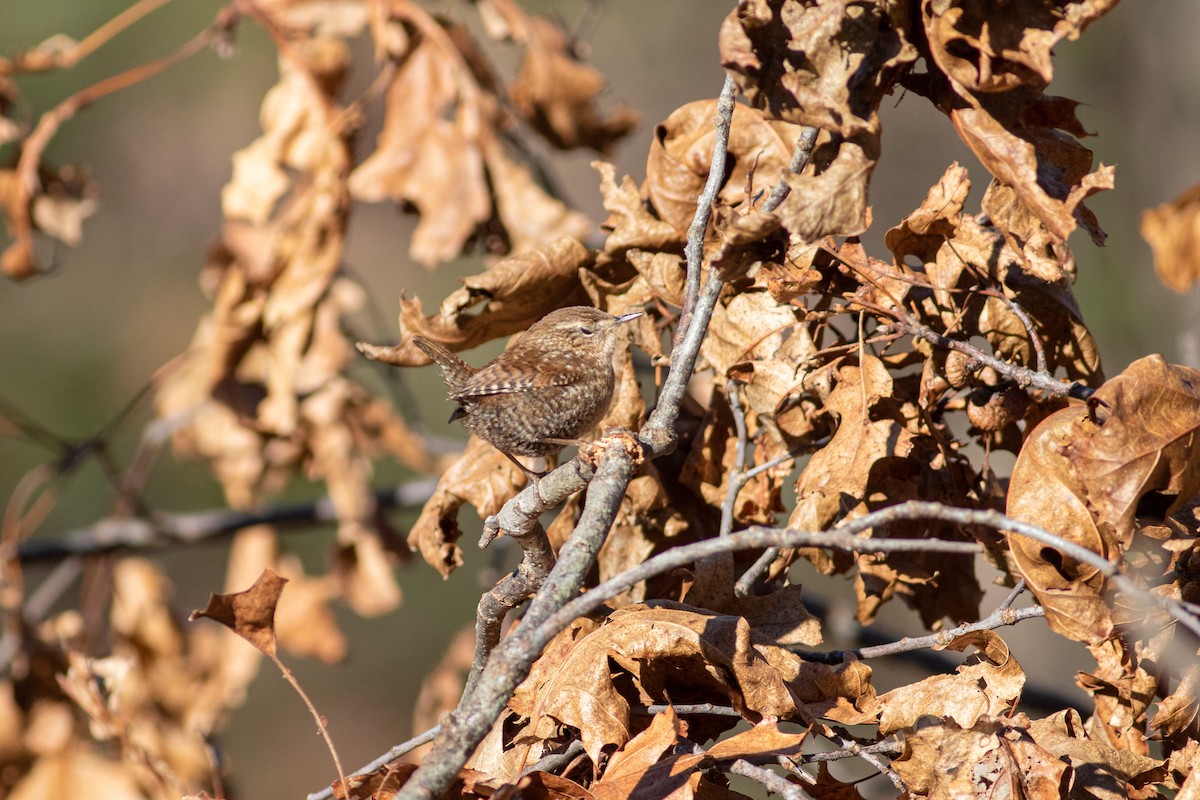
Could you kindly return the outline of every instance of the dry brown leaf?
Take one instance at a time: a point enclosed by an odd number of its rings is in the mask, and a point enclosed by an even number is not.
[[[1052,5],[1030,3],[1007,9],[957,0],[923,0],[921,6],[922,18],[934,63],[949,77],[973,92],[1001,92],[1023,85],[1043,87],[1051,82],[1053,71],[1051,59],[1053,47],[1063,39],[1076,40],[1085,28],[1116,5],[1116,0],[1084,0],[1080,2],[1057,2]]]
[[[1187,190],[1173,200],[1143,212],[1141,219],[1141,233],[1154,252],[1155,268],[1160,278],[1168,287],[1177,292],[1186,292],[1200,277],[1200,184]]]
[[[970,188],[969,171],[954,161],[934,186],[928,192],[920,207],[911,213],[899,224],[888,230],[885,236],[885,245],[893,253],[896,266],[904,265],[908,256],[914,256],[917,262],[909,266],[919,266],[934,260],[944,240],[954,239]]]
[[[719,40],[722,64],[733,72],[744,95],[757,107],[767,110],[770,116],[852,137],[862,133],[879,134],[877,108],[902,70],[919,56],[909,39],[906,8],[885,2],[846,0],[807,1],[803,0],[747,0],[739,4],[722,25]]]
[[[674,226],[650,213],[635,183],[629,176],[625,176],[618,187],[615,178],[615,167],[607,162],[593,160],[592,165],[601,175],[600,191],[604,208],[610,215],[602,227],[607,231],[602,260],[620,260],[628,250],[635,249],[652,253],[667,252],[683,252],[684,234]],[[662,290],[675,289],[666,296],[675,306],[682,303],[683,269],[678,267],[678,277],[658,283],[647,276],[652,286]]]
[[[507,157],[498,130],[506,124],[493,88],[481,81],[472,66],[481,60],[464,29],[435,19],[414,3],[372,6],[372,31],[379,51],[399,64],[388,88],[384,125],[373,152],[349,175],[348,188],[355,197],[373,202],[389,199],[416,210],[420,218],[408,249],[411,258],[429,267],[458,255],[484,224],[494,217],[502,224],[504,241],[486,243],[493,251],[517,253],[536,248],[562,236],[584,237],[592,227],[583,215],[570,210],[535,184],[527,168]]]
[[[1059,411],[1042,421],[1027,437],[1014,465],[1007,500],[1006,513],[1013,518],[1035,524],[1107,558],[1113,558],[1116,543],[1098,528],[1088,507],[1086,492],[1067,454],[1070,443],[1081,435],[1087,423],[1083,408],[1071,407]],[[1097,642],[1112,635],[1111,613],[1101,596],[1104,585],[1103,575],[1093,567],[1063,556],[1033,540],[1010,533],[1007,537],[1010,551],[1022,575],[1046,611],[1047,623],[1057,632],[1077,641]]]
[[[1184,735],[1190,731],[1195,731],[1197,727],[1197,719],[1200,714],[1200,700],[1196,694],[1200,685],[1200,664],[1192,664],[1185,668],[1182,676],[1174,691],[1160,702],[1157,712],[1150,722],[1151,728],[1162,732],[1164,737],[1175,737]]]
[[[1129,788],[1126,781],[1138,786],[1148,773],[1161,766],[1162,762],[1127,750],[1115,749],[1107,744],[1092,738],[1078,712],[1073,709],[1068,709],[1029,723],[1029,732],[1040,746],[1053,755],[1069,762],[1075,769],[1073,788],[1077,791],[1081,789],[1093,792],[1107,791],[1116,796],[1125,796]]]
[[[1164,517],[1191,500],[1200,489],[1200,371],[1166,363],[1159,355],[1142,357],[1098,389],[1091,401],[1104,404],[1095,414],[1099,424],[1088,428],[1089,435],[1072,441],[1066,452],[1083,485],[1089,505],[1101,525],[1112,531],[1117,545],[1123,550],[1128,547],[1134,530],[1134,518],[1144,500],[1152,504],[1151,512]]]
[[[600,779],[592,787],[593,794],[599,800],[622,800],[626,798],[669,798],[680,800],[692,797],[696,778],[690,774],[703,762],[703,755],[669,755],[665,760],[659,761],[684,735],[683,725],[670,705],[667,710],[654,716],[648,727],[619,749],[613,756]]]
[[[786,717],[799,713],[787,683],[799,670],[799,658],[778,648],[758,648],[746,620],[731,616],[718,616],[683,607],[632,607],[616,612],[606,625],[569,647],[567,653],[553,657],[554,673],[534,672],[514,697],[514,709],[534,720],[534,736],[547,739],[557,722],[579,729],[586,749],[596,764],[605,745],[624,745],[630,738],[629,701],[614,684],[611,663],[632,677],[642,702],[713,702],[732,705],[747,716]]]
[[[505,502],[524,486],[525,478],[510,460],[485,441],[472,436],[463,454],[444,472],[432,497],[426,503],[408,536],[409,545],[445,577],[462,564],[462,553],[456,543],[462,532],[457,525],[457,517],[462,505],[471,504],[482,518],[497,513]]]
[[[892,419],[870,419],[869,409],[883,397],[889,397],[893,390],[892,379],[882,362],[869,356],[861,367],[846,362],[837,372],[837,382],[824,405],[841,420],[833,439],[811,457],[796,483],[797,500],[787,526],[800,530],[823,531],[858,506],[865,497],[873,466],[879,459],[904,458],[912,448],[912,435]],[[849,560],[840,559],[842,572],[849,567]]]
[[[785,173],[784,178],[792,191],[777,212],[784,226],[790,233],[806,242],[814,242],[826,236],[854,236],[864,232],[870,225],[868,190],[871,175],[880,154],[878,138],[864,134],[851,138],[832,137],[819,141],[812,153],[809,170],[800,175]]]
[[[1106,237],[1093,214],[1083,203],[1090,195],[1114,187],[1115,168],[1101,165],[1092,173],[1092,152],[1061,132],[1082,133],[1082,128],[1075,116],[1073,102],[1022,89],[1016,89],[1003,94],[972,97],[968,106],[953,109],[949,114],[960,137],[994,176],[1015,191],[1017,195],[1057,239],[1064,242],[1076,227],[1083,227],[1097,245],[1102,245]]]
[[[399,366],[430,364],[429,358],[411,343],[411,336],[417,334],[439,342],[453,350],[469,349],[492,339],[522,331],[554,309],[588,302],[578,274],[592,264],[592,255],[574,238],[562,238],[537,251],[504,259],[482,274],[463,279],[464,287],[455,291],[444,300],[437,314],[423,316],[421,300],[401,298],[400,326],[401,340],[396,346],[382,347],[360,343],[358,348],[369,357]]]
[[[972,728],[984,716],[996,717],[1008,710],[1019,696],[1025,681],[1025,674],[1001,638],[992,631],[979,631],[954,637],[949,643],[934,649],[950,649],[962,651],[971,646],[979,649],[957,667],[955,675],[935,675],[888,692],[878,698],[875,710],[879,714],[880,733],[886,735],[896,731],[915,728],[919,718],[926,715],[952,720],[963,728]]]
[[[1013,720],[982,717],[966,730],[949,719],[939,720],[931,717],[918,724],[916,731],[905,735],[905,753],[891,764],[908,786],[911,797],[943,799],[1017,794],[1030,800],[1058,800],[1064,776],[1070,768],[1044,749],[1028,729],[1028,720],[1019,715]]]
[[[594,794],[577,783],[567,778],[538,770],[523,773],[514,783],[500,786],[487,800],[594,800]]]
[[[143,800],[146,796],[139,787],[131,764],[101,757],[82,747],[75,747],[67,751],[37,760],[8,796],[9,800],[44,800],[50,798],[93,796],[108,798],[112,800]]]
[[[716,112],[717,100],[702,100],[683,105],[656,127],[647,162],[646,194],[659,217],[673,226],[681,235],[685,234],[695,214],[697,196],[702,192],[710,169],[715,133],[713,122]],[[768,120],[757,110],[736,104],[730,125],[725,183],[719,194],[721,205],[728,207],[744,204],[754,195],[770,189],[787,168],[795,143],[801,132],[801,126],[777,120]]]
[[[640,120],[640,114],[622,105],[603,117],[595,106],[596,99],[604,87],[604,80],[598,71],[580,62],[573,50],[573,44],[561,26],[544,16],[528,14],[512,0],[484,0],[479,5],[481,14],[492,35],[498,38],[510,38],[527,46],[520,69],[508,91],[519,114],[552,144],[562,150],[586,146],[606,154],[615,142],[630,132]]]
[[[1092,416],[1076,406],[1047,417],[1029,436],[1014,466],[1008,497],[1009,515],[1037,524],[1110,560],[1130,547],[1136,515],[1145,510],[1162,516],[1187,503],[1200,489],[1200,472],[1195,444],[1200,420],[1200,376],[1195,370],[1167,364],[1158,355],[1140,359],[1097,391]],[[1057,632],[1080,641],[1097,644],[1111,636],[1112,616],[1101,596],[1105,583],[1102,573],[1021,536],[1008,534],[1010,549],[1023,575],[1047,611],[1047,620]]]
[[[1155,662],[1155,655],[1170,638],[1173,629],[1166,627],[1164,635],[1156,636],[1145,647],[1137,646],[1141,653],[1136,653],[1119,637],[1088,645],[1088,650],[1096,661],[1096,667],[1089,671],[1080,671],[1076,676],[1076,683],[1094,698],[1095,712],[1087,727],[1091,738],[1115,749],[1145,756],[1149,754],[1149,743],[1145,726],[1147,711],[1152,700],[1160,691],[1160,682],[1151,665]],[[1163,620],[1155,620],[1155,628],[1163,629]]]
[[[208,618],[226,627],[268,656],[276,656],[276,637],[274,627],[275,609],[287,580],[268,568],[260,576],[250,588],[241,592],[226,594],[210,594],[209,601],[204,610],[194,610],[189,616],[189,622],[201,618]]]

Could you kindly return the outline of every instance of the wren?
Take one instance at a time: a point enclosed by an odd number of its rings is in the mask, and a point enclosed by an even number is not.
[[[552,456],[598,424],[609,408],[614,390],[613,358],[619,324],[643,316],[641,311],[615,317],[592,307],[576,306],[555,310],[530,326],[504,353],[477,370],[440,345],[417,334],[411,341],[437,363],[452,400],[459,404],[448,421],[462,420],[465,427],[497,448],[533,480],[540,476],[517,461],[514,456]]]

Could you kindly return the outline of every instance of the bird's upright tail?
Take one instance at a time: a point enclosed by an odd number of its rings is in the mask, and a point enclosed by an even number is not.
[[[439,366],[443,379],[452,393],[458,391],[474,373],[475,369],[440,344],[419,335],[414,335],[411,340],[415,345],[429,356]]]

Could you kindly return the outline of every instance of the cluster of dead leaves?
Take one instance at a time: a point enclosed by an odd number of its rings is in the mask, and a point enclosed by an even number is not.
[[[947,0],[742,0],[720,29],[720,56],[749,102],[734,109],[724,180],[705,239],[705,270],[726,280],[701,349],[698,374],[679,414],[680,451],[643,467],[630,484],[593,576],[608,579],[671,547],[759,524],[817,531],[909,499],[1009,511],[1105,558],[1166,597],[1200,600],[1196,505],[1200,375],[1151,356],[1106,383],[1095,342],[1070,287],[1076,269],[1066,238],[1079,226],[1099,242],[1104,235],[1083,200],[1112,183],[1111,168],[1095,169],[1071,101],[1046,95],[1054,43],[1076,37],[1113,4],[1095,0],[1013,10]],[[596,161],[606,218],[599,247],[584,244],[594,225],[542,186],[512,146],[522,130],[558,147],[607,151],[637,120],[630,110],[598,111],[602,76],[580,62],[560,27],[505,0],[478,0],[484,34],[523,49],[515,78],[505,87],[469,30],[409,1],[258,4],[280,46],[279,79],[262,101],[262,134],[238,153],[221,199],[225,221],[201,278],[212,303],[188,350],[157,376],[157,413],[172,427],[177,454],[204,459],[237,509],[263,504],[299,476],[325,484],[339,523],[330,574],[307,576],[264,526],[238,534],[225,585],[240,589],[265,569],[269,579],[249,594],[218,596],[206,612],[274,657],[276,647],[333,662],[346,650],[328,604],[340,599],[362,614],[383,614],[401,602],[393,564],[413,550],[446,577],[461,564],[459,513],[493,514],[523,486],[523,475],[489,445],[473,440],[452,463],[438,464],[402,417],[346,374],[355,354],[342,325],[363,303],[363,290],[341,273],[353,204],[389,200],[419,216],[408,255],[428,267],[477,248],[496,258],[428,313],[420,298],[402,298],[397,346],[359,345],[370,358],[406,368],[428,363],[408,342],[419,333],[458,351],[519,332],[552,309],[585,302],[615,314],[645,309],[617,363],[617,396],[601,427],[639,428],[653,387],[632,351],[648,354],[658,382],[685,293],[682,251],[713,153],[715,100],[687,102],[655,127],[642,185]],[[649,580],[612,599],[603,619],[578,620],[550,643],[462,773],[454,790],[464,797],[738,797],[725,776],[738,764],[784,763],[790,782],[814,750],[904,743],[889,773],[915,797],[979,794],[1014,785],[1030,796],[1151,796],[1157,788],[1193,792],[1199,668],[1171,661],[1190,646],[1158,608],[1117,599],[1102,573],[1029,540],[951,524],[911,522],[868,530],[864,537],[978,542],[1002,581],[1026,580],[1055,631],[1089,644],[1098,666],[1078,680],[1096,701],[1091,720],[1066,711],[1036,721],[1015,710],[1027,677],[997,632],[947,636],[938,649],[973,652],[953,671],[877,692],[872,667],[849,655],[834,665],[810,654],[826,633],[805,608],[791,567],[802,559],[825,574],[852,574],[858,622],[869,625],[885,602],[900,597],[930,629],[980,618],[982,594],[973,557],[916,551],[889,554],[804,548],[780,551],[747,597],[732,582],[755,554],[713,559]],[[111,657],[84,659],[69,614],[30,636],[1,699],[18,723],[0,729],[6,762],[25,765],[13,797],[79,793],[168,797],[209,784],[203,744],[256,670],[258,654],[174,621],[164,580],[147,564],[121,560],[113,580]],[[931,99],[993,176],[976,210],[968,208],[968,170],[952,164],[915,211],[886,231],[887,258],[872,257],[855,237],[871,224],[867,187],[881,151],[880,102],[900,86]],[[32,156],[0,175],[0,199],[12,237],[2,267],[14,277],[34,273],[33,231],[76,239],[91,190],[79,172],[49,170]],[[404,543],[377,507],[370,473],[381,456],[441,477]],[[384,116],[379,137],[359,160],[350,144],[372,100],[342,96],[357,36],[373,43]],[[1145,218],[1177,285],[1187,285],[1194,197]],[[1087,406],[1033,390],[988,358],[1097,389]],[[341,797],[389,797],[412,771],[402,765],[338,785]],[[454,660],[432,676],[422,712],[430,721],[457,702]],[[546,529],[554,548],[570,537],[585,500],[576,496]],[[129,768],[89,748],[70,703],[82,710],[95,740],[115,742]],[[822,766],[806,790],[822,796],[860,796]],[[796,175],[788,167],[806,125],[822,130],[806,167]],[[554,773],[529,767],[577,742],[583,754]],[[994,474],[989,458],[999,448],[1019,454],[1010,480]],[[790,191],[775,211],[762,204],[777,183]],[[0,111],[12,95],[0,70]]]

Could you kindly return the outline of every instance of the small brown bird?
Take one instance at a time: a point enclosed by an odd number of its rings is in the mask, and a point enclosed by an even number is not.
[[[439,344],[416,335],[412,342],[438,364],[450,398],[459,404],[448,421],[462,420],[466,428],[498,448],[530,478],[539,477],[512,456],[550,456],[598,424],[610,405],[614,388],[613,357],[619,324],[643,316],[641,311],[615,317],[592,307],[578,306],[555,310],[531,326],[505,352],[481,368],[472,367]]]

